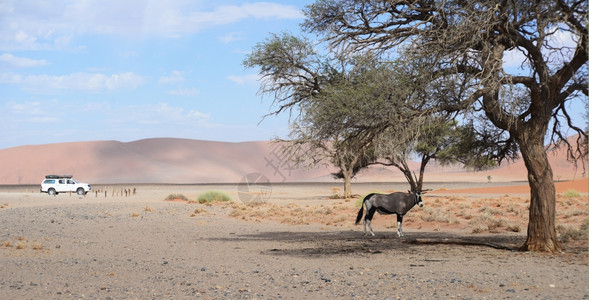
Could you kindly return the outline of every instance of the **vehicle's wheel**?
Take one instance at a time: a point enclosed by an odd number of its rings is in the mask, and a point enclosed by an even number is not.
[[[85,193],[84,189],[80,187],[80,188],[77,189],[77,194],[80,195],[84,195]]]
[[[55,195],[57,194],[55,189],[51,188],[48,190],[48,194],[51,195]]]

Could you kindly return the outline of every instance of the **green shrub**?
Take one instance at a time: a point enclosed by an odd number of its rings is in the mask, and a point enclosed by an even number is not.
[[[576,198],[581,197],[581,194],[577,191],[573,189],[569,189],[563,196],[563,197],[568,198]]]
[[[372,192],[356,199],[354,207],[358,208],[362,207],[364,198],[369,195],[373,193],[380,194],[384,194],[381,192]]]
[[[202,204],[204,203],[221,202],[226,202],[233,201],[231,197],[227,194],[223,192],[217,191],[209,191],[200,195],[197,199],[198,202]]]

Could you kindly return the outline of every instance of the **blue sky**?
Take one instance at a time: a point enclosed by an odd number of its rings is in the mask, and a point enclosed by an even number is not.
[[[272,98],[257,95],[259,84],[255,70],[242,67],[245,56],[256,44],[264,41],[271,34],[286,31],[297,35],[303,18],[301,9],[315,1],[278,0],[269,2],[218,0],[123,0],[60,0],[44,1],[22,0],[2,0],[0,6],[0,104],[4,114],[0,119],[0,149],[17,146],[78,141],[116,140],[125,142],[154,137],[171,137],[235,142],[272,139],[277,136],[284,137],[288,134],[288,114],[266,118],[260,123],[263,116],[271,112]],[[514,51],[506,55],[505,67],[517,70],[525,57]],[[586,110],[582,101],[573,101],[574,119],[581,119],[581,126],[586,123]],[[570,36],[564,32],[553,36],[562,40],[558,43],[575,46]],[[563,56],[560,52],[551,55]]]
[[[262,116],[270,112],[272,99],[258,95],[256,70],[243,68],[242,62],[248,52],[272,32],[286,31],[297,34],[303,18],[301,9],[314,1],[274,1],[268,2],[176,0],[166,1],[129,0],[95,1],[60,0],[54,1],[4,0],[0,4],[0,100],[2,107],[0,149],[23,145],[100,140],[118,140],[124,142],[153,137],[173,137],[237,142],[268,139],[288,134],[288,116],[270,117],[260,123]]]

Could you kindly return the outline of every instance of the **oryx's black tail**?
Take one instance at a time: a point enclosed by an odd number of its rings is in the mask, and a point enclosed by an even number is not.
[[[361,202],[361,207],[357,215],[356,221],[355,224],[357,225],[359,224],[364,212],[364,202],[373,195],[375,194],[373,193],[370,194],[364,197],[362,203]]]
[[[363,215],[364,209],[364,203],[362,203],[361,206],[361,208],[358,213],[357,216],[355,224],[358,225]]]

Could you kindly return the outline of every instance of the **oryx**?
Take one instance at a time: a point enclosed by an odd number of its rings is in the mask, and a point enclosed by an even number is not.
[[[366,230],[367,224],[372,236],[375,235],[370,224],[375,212],[377,211],[381,214],[387,215],[392,214],[397,214],[397,232],[399,237],[404,236],[402,230],[402,224],[403,216],[412,208],[417,204],[421,207],[423,206],[423,200],[422,202],[421,192],[410,192],[408,193],[397,192],[389,194],[384,194],[372,193],[366,196],[363,200],[361,208],[358,213],[356,220],[356,225],[359,223],[363,215],[364,206],[366,206],[366,215],[364,219],[364,234],[367,235]]]

